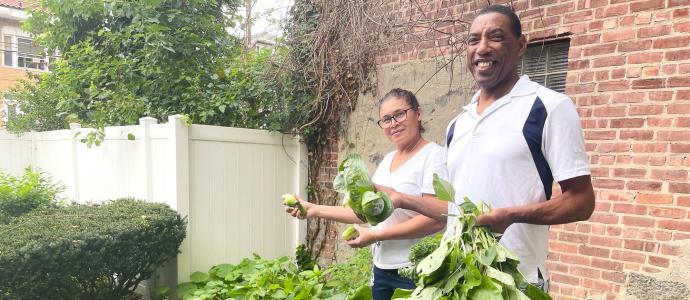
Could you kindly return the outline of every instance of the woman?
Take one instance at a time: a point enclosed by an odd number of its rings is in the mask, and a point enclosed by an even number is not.
[[[377,123],[391,142],[395,145],[396,150],[387,154],[379,165],[372,179],[378,189],[384,191],[412,197],[419,197],[423,194],[434,195],[432,182],[434,172],[446,179],[444,148],[422,137],[421,115],[417,99],[411,92],[396,88],[387,93],[379,102],[379,113],[380,119]],[[389,218],[375,226],[368,228],[355,225],[360,235],[355,239],[347,242],[352,247],[363,247],[373,244],[373,282],[372,291],[374,300],[389,300],[396,288],[414,289],[414,282],[398,275],[398,269],[410,266],[409,255],[410,247],[418,242],[420,238],[437,232],[444,228],[445,224],[409,210],[396,209]],[[299,199],[308,212],[303,217],[297,208],[286,207],[286,212],[297,218],[323,218],[349,224],[364,224],[349,207],[317,205]]]

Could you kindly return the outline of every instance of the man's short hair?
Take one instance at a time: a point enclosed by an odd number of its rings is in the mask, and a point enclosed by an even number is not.
[[[505,15],[509,18],[512,31],[513,35],[517,38],[520,38],[522,34],[522,29],[520,21],[518,17],[513,10],[513,9],[507,6],[497,4],[493,4],[483,8],[478,12],[477,16],[492,13],[497,13]]]

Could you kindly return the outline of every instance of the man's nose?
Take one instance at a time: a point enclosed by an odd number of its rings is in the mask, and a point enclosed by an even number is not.
[[[489,42],[488,44],[488,39],[484,38],[481,38],[478,43],[477,46],[477,51],[476,49],[477,54],[481,55],[486,54],[490,51]]]

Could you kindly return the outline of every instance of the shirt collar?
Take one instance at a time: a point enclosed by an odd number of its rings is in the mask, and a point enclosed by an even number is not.
[[[539,85],[538,83],[534,82],[529,79],[528,75],[522,75],[507,95],[500,98],[509,97],[516,97],[528,95],[534,93],[537,89]],[[470,103],[471,104],[478,102],[479,96],[480,91],[477,91],[473,96]]]

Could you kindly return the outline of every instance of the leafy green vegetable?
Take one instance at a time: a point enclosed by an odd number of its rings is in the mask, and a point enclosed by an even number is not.
[[[290,207],[296,207],[299,209],[300,213],[302,216],[306,215],[307,211],[305,207],[297,200],[293,194],[285,194],[282,196],[283,202],[283,204]]]
[[[439,244],[431,253],[416,264],[415,275],[418,287],[410,293],[402,290],[396,293],[394,299],[503,299],[536,300],[551,299],[549,295],[529,283],[518,269],[518,261],[516,255],[499,243],[487,226],[476,226],[476,218],[481,214],[489,211],[490,207],[483,205],[477,206],[466,198],[458,207],[460,214],[450,227],[446,235],[441,238]],[[454,198],[455,193],[451,185],[434,175],[434,187],[437,196],[443,200],[455,203]],[[429,247],[433,247],[435,240],[429,239],[415,246],[415,258],[429,252]]]
[[[343,231],[342,236],[344,240],[349,240],[357,238],[358,234],[358,231],[351,225],[350,225]]]
[[[369,176],[368,171],[360,155],[356,154],[351,154],[339,164],[339,172],[335,178],[333,184],[335,190],[343,196],[344,204],[352,208],[355,213],[364,217],[370,224],[375,225],[388,218],[392,213],[394,209],[391,201],[387,194],[380,192],[375,192],[374,186]]]
[[[417,243],[410,248],[409,259],[413,265],[409,267],[400,269],[399,274],[404,277],[414,280],[416,280],[415,271],[416,265],[430,254],[437,248],[438,248],[442,238],[443,234],[436,234],[438,235],[424,237]]]

